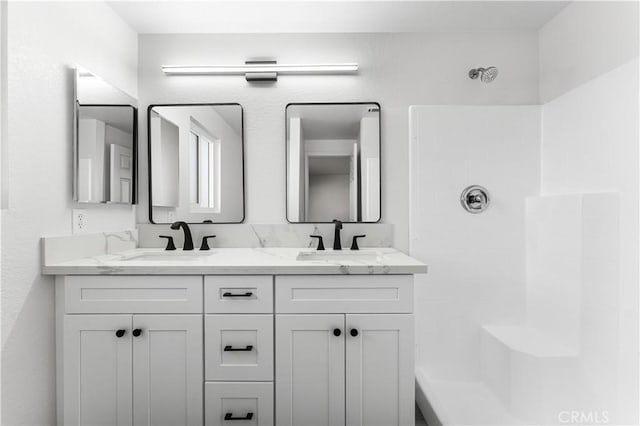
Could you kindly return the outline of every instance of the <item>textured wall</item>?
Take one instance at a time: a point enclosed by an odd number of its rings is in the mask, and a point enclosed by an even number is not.
[[[2,425],[38,425],[55,423],[55,383],[53,278],[40,276],[40,236],[71,233],[72,185],[72,129],[73,81],[70,66],[80,64],[132,94],[137,94],[137,36],[106,4],[95,2],[32,3],[12,2],[8,5],[8,158],[6,174],[8,178],[8,209],[2,212]],[[129,229],[134,225],[134,207],[100,207],[89,210],[89,231],[97,231]]]
[[[619,193],[620,205],[619,225],[620,241],[619,282],[610,282],[610,292],[617,295],[619,346],[610,349],[619,353],[619,384],[615,390],[618,407],[605,407],[616,415],[614,423],[636,423],[638,418],[638,272],[639,162],[638,142],[640,138],[638,119],[640,115],[638,93],[639,67],[636,59],[590,81],[544,105],[543,114],[542,171],[542,194],[605,192]]]
[[[522,319],[525,296],[525,197],[538,194],[540,159],[540,106],[503,106],[481,107],[455,106],[417,106],[411,108],[411,255],[429,265],[429,273],[416,276],[415,306],[416,316],[416,343],[420,346],[416,362],[429,379],[466,382],[480,380],[480,354],[479,328],[486,324],[509,324]],[[460,193],[466,186],[474,184],[483,185],[489,192],[492,204],[481,214],[468,214],[460,205]]]
[[[539,38],[540,92],[541,103],[545,103],[598,76],[633,59],[638,57],[639,21],[639,3],[635,1],[574,1],[540,29]]]
[[[616,293],[619,347],[611,349],[618,352],[617,387],[614,391],[618,407],[604,407],[616,414],[611,423],[638,423],[638,313],[639,295],[638,291],[639,187],[639,156],[638,141],[640,137],[639,85],[640,19],[638,2],[573,2],[540,30],[540,94],[545,104],[543,108],[542,173],[541,188],[543,195],[568,193],[615,192],[619,194],[620,206],[619,283],[611,283],[611,293]]]
[[[382,147],[382,221],[395,225],[395,246],[402,250],[408,250],[409,197],[408,106],[414,104],[538,104],[537,36],[535,32],[480,32],[472,33],[392,34],[187,35],[142,35],[140,39],[139,88],[141,112],[141,188],[146,188],[146,106],[153,103],[220,102],[238,102],[243,105],[245,116],[247,223],[282,223],[286,222],[285,193],[285,105],[290,102],[329,102],[376,101],[381,103]],[[281,63],[359,62],[361,70],[358,76],[282,76],[275,85],[250,85],[240,76],[218,77],[194,76],[166,77],[159,68],[164,64],[242,64],[247,58],[274,57]],[[498,65],[502,74],[493,84],[487,85],[469,79],[467,73],[472,67]],[[138,216],[138,222],[148,222],[146,193],[142,190]]]

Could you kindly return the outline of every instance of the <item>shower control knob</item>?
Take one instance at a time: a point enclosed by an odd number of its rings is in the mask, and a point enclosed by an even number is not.
[[[333,331],[333,335],[337,337],[341,336],[341,330],[339,328],[335,328]]]
[[[350,335],[353,337],[357,337],[359,333],[357,329],[351,329],[350,331]]]
[[[464,189],[460,197],[460,201],[463,208],[470,213],[475,214],[484,212],[488,208],[490,201],[489,194],[487,189],[478,185],[473,185]]]

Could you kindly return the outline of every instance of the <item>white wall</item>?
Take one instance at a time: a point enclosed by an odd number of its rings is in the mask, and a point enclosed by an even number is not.
[[[304,153],[305,149],[303,131],[300,118],[296,117],[289,120],[289,126],[287,146],[289,151],[288,158],[289,163],[288,166],[289,174],[287,183],[289,204],[287,212],[287,218],[293,222],[303,221],[306,214],[305,209],[305,199],[304,190],[306,183],[306,178],[304,170]]]
[[[130,149],[132,148],[132,134],[107,124],[105,130],[105,141],[106,145],[116,144]]]
[[[82,170],[82,164],[85,159],[88,164],[88,171],[87,176],[81,178],[79,184],[79,188],[88,187],[90,196],[85,197],[79,196],[80,200],[85,201],[100,202],[106,199],[105,186],[105,171],[106,135],[105,122],[91,118],[80,118],[78,124],[78,139],[83,141],[78,150],[78,158],[80,163],[79,170]],[[85,191],[79,190],[79,194],[83,194]],[[83,182],[87,177],[88,182]]]
[[[416,343],[420,346],[416,362],[430,380],[475,381],[480,380],[480,326],[484,324],[513,324],[522,320],[525,300],[525,197],[539,194],[540,144],[540,106],[419,106],[411,109],[411,255],[429,265],[429,274],[416,276],[415,302],[416,308]],[[473,184],[483,185],[488,190],[492,201],[488,209],[480,214],[470,214],[459,205],[462,189]]]
[[[362,220],[366,222],[376,220],[381,207],[379,178],[380,180],[380,135],[378,130],[379,120],[377,117],[363,117],[360,123],[360,133],[359,137],[360,145],[361,190],[361,200]]]
[[[55,424],[53,278],[40,276],[40,236],[71,233],[72,185],[72,127],[73,81],[70,66],[80,64],[133,95],[137,95],[137,36],[106,4],[94,2],[9,2],[8,7],[8,121],[9,161],[7,173],[9,181],[9,208],[2,213],[2,423],[9,425]],[[90,208],[88,216],[88,231],[122,230],[134,226],[134,208],[119,206]]]
[[[542,194],[556,194],[580,192],[617,192],[620,198],[620,283],[611,283],[612,292],[619,285],[619,359],[617,399],[619,406],[608,408],[624,419],[638,419],[638,246],[639,132],[638,83],[639,22],[637,2],[618,3],[614,2],[594,3],[587,2],[571,4],[540,30],[540,95],[546,102],[543,109],[542,176]]]
[[[637,57],[639,32],[638,23],[639,3],[635,1],[574,1],[539,30],[540,99],[545,103],[590,80]]]
[[[0,208],[6,208],[8,203],[7,196],[8,198],[7,165],[8,161],[7,150],[8,146],[7,137],[7,127],[6,123],[7,119],[7,60],[7,2],[3,0],[0,4]]]
[[[7,143],[6,132],[7,128],[6,123],[7,108],[6,93],[6,87],[7,83],[6,74],[6,41],[7,37],[6,12],[6,8],[7,2],[0,2],[0,209],[6,208],[6,184],[7,180],[5,175],[7,167],[6,154]],[[0,384],[2,383],[2,352],[0,349]],[[0,243],[0,272],[2,269],[2,248]],[[1,224],[2,220],[0,215],[0,242],[2,239],[2,228]],[[2,280],[0,276],[0,298],[1,300]],[[0,403],[0,424],[2,416],[2,404]],[[2,387],[0,386],[0,401],[2,400]],[[0,330],[2,330],[2,319],[0,314]]]
[[[350,178],[349,174],[322,174],[309,177],[309,207],[310,215],[307,220],[310,222],[328,222],[330,217],[345,221],[349,220],[350,188]]]
[[[614,192],[599,192],[541,196],[527,198],[527,327],[518,328],[519,335],[529,337],[519,343],[518,349],[536,361],[536,376],[548,386],[544,395],[538,395],[532,381],[513,379],[508,404],[532,424],[562,424],[561,412],[568,409],[607,416],[609,424],[637,424],[637,400],[631,406],[626,396],[621,394],[620,370],[625,348],[620,339],[634,340],[619,333],[620,311],[620,227],[619,194]],[[506,376],[523,377],[532,365],[513,361],[511,369],[505,370]],[[637,373],[626,369],[623,380],[637,384]],[[509,339],[500,338],[501,344],[508,346]],[[505,390],[510,388],[498,385]]]
[[[620,406],[637,406],[638,394],[637,384],[638,360],[638,224],[639,140],[638,119],[640,112],[638,108],[638,60],[634,60],[591,81],[545,104],[543,114],[542,172],[542,194],[556,194],[580,192],[616,192],[620,194],[620,278],[618,296],[619,300],[620,348],[621,363],[619,373],[623,386],[618,389]],[[611,283],[611,291],[615,291],[615,283]]]
[[[538,100],[537,36],[535,32],[480,32],[474,33],[394,34],[178,35],[141,35],[140,40],[139,83],[141,123],[146,123],[146,105],[156,103],[216,102],[240,102],[245,113],[247,223],[286,223],[285,192],[285,108],[288,102],[327,102],[376,101],[381,103],[382,149],[382,221],[395,225],[394,245],[403,251],[408,249],[408,210],[409,206],[408,171],[398,164],[408,164],[408,106],[414,104],[536,104]],[[240,76],[218,77],[195,76],[167,77],[160,70],[162,64],[242,64],[247,58],[272,56],[282,63],[358,62],[362,68],[357,76],[282,76],[275,85],[250,85]],[[502,71],[500,76],[491,86],[470,80],[467,75],[470,68],[495,64]],[[141,188],[146,188],[146,125],[140,128]],[[141,191],[141,204],[138,210],[138,222],[148,222],[146,191]]]

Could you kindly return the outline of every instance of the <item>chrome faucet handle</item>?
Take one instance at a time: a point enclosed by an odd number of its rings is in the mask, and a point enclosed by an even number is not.
[[[490,200],[488,191],[484,187],[477,185],[473,185],[464,189],[461,195],[460,201],[463,208],[468,212],[474,214],[481,213],[489,207]]]
[[[311,238],[317,238],[318,240],[318,244],[317,249],[318,251],[322,251],[326,249],[325,248],[323,242],[323,237],[319,235],[310,235]]]
[[[367,236],[363,234],[361,235],[354,235],[352,241],[351,250],[359,250],[358,244],[357,241],[358,238],[363,238]]]
[[[217,236],[215,235],[210,235],[206,236],[203,236],[201,245],[200,249],[201,251],[205,251],[210,250],[210,248],[208,244],[208,239],[210,238],[214,238]]]
[[[162,238],[166,238],[167,240],[167,245],[165,249],[167,251],[177,250],[176,249],[173,239],[173,236],[160,235],[159,237]]]

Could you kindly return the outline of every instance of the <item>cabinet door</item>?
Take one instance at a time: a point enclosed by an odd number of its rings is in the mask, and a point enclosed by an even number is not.
[[[345,384],[344,343],[344,315],[278,315],[276,319],[276,422],[277,426],[336,426],[345,424],[345,405],[344,388]],[[340,336],[334,335],[334,330],[340,330]]]
[[[346,424],[350,426],[358,425],[375,426],[414,425],[414,371],[413,348],[413,315],[346,315]]]
[[[130,315],[65,315],[64,320],[63,380],[64,386],[64,425],[114,425],[123,426],[132,424],[132,348],[131,331],[132,319]]]
[[[203,425],[203,319],[201,315],[133,315],[133,379],[134,399],[133,416],[135,425],[154,425],[185,425],[190,426]],[[141,333],[136,336],[138,329]]]

